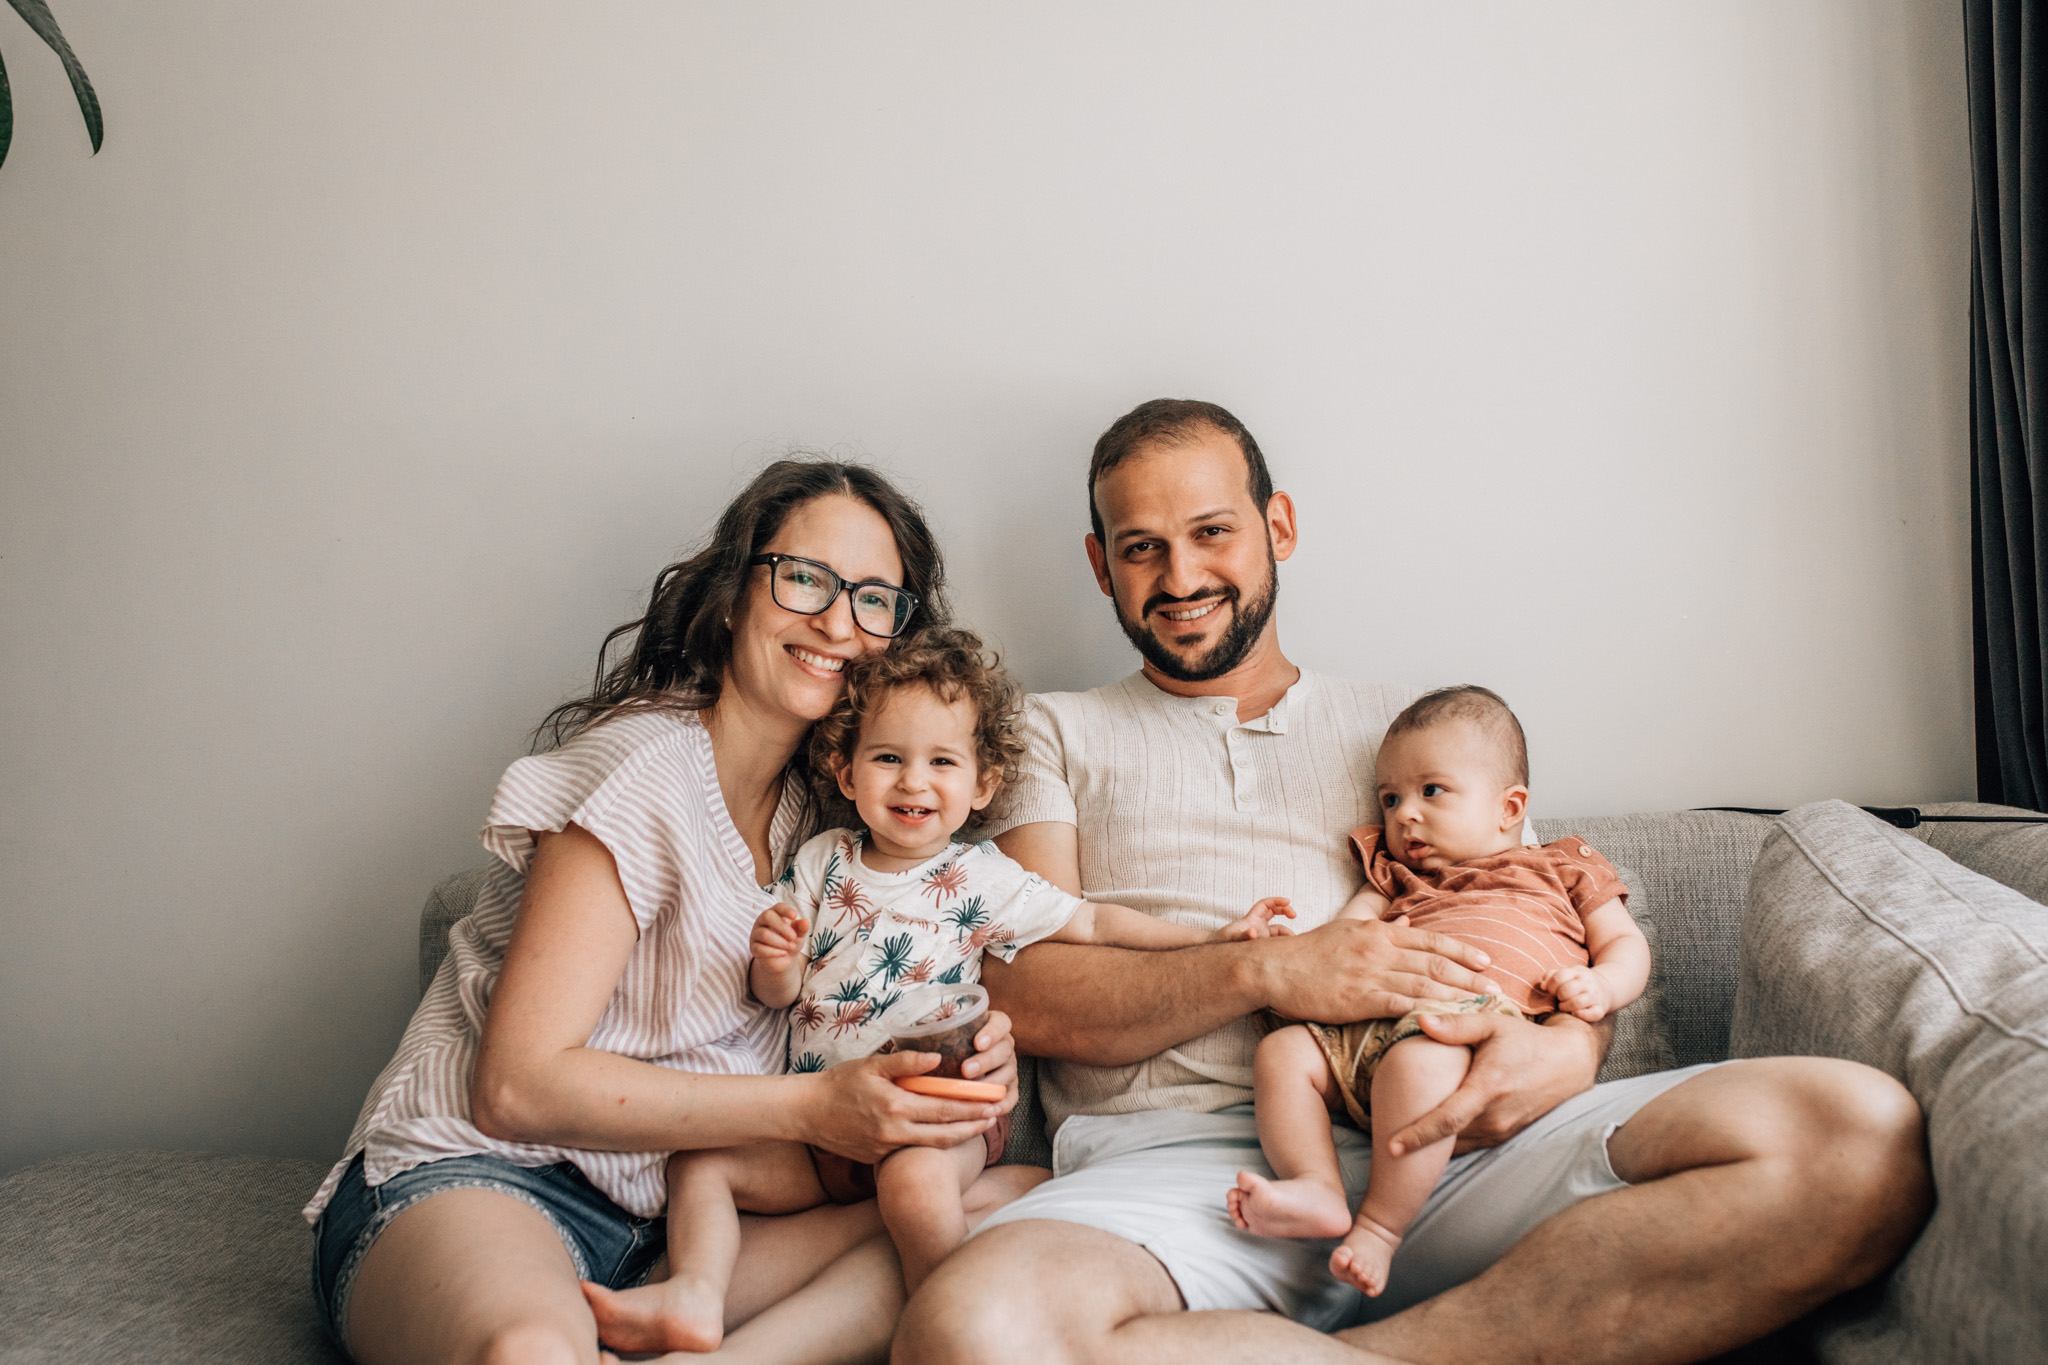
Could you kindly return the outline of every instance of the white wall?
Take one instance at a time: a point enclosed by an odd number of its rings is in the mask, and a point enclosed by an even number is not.
[[[55,62],[0,10],[19,119],[0,197],[0,1165],[113,1143],[332,1154],[411,1007],[416,908],[437,876],[468,865],[492,782],[542,712],[586,678],[597,643],[760,458],[791,441],[868,453],[926,499],[950,548],[962,606],[1038,688],[1095,685],[1134,664],[1084,569],[1082,475],[1093,436],[1136,400],[1167,393],[1221,400],[1250,424],[1303,509],[1304,550],[1283,574],[1284,639],[1299,662],[1364,677],[1492,683],[1518,704],[1532,734],[1539,804],[1554,812],[1967,797],[1971,790],[1966,462],[1967,183],[1959,14],[1953,0],[1529,4],[601,4],[69,0],[57,9],[106,100],[107,149],[93,160]]]

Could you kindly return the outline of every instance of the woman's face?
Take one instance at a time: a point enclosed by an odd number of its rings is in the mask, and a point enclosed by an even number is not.
[[[842,673],[847,661],[863,653],[888,647],[888,640],[864,633],[854,625],[850,598],[842,592],[825,612],[811,617],[784,609],[772,599],[770,566],[751,567],[748,581],[732,620],[733,652],[726,680],[749,708],[808,724],[826,715],[844,690]],[[822,563],[850,583],[872,578],[900,586],[905,578],[890,526],[873,508],[853,497],[836,494],[814,499],[791,512],[762,552],[796,556]]]

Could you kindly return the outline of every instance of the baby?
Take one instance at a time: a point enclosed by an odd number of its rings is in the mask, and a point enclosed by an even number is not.
[[[1020,757],[1017,689],[968,631],[936,630],[849,664],[843,701],[813,732],[813,767],[852,802],[865,828],[828,830],[803,844],[781,884],[787,900],[760,915],[751,937],[750,989],[765,1005],[790,1008],[789,1071],[812,1072],[872,1054],[889,1042],[889,1008],[911,986],[977,982],[984,951],[1007,960],[1037,940],[1155,949],[1288,932],[1271,920],[1293,914],[1284,897],[1261,900],[1247,915],[1209,934],[1125,907],[1086,902],[1034,876],[988,843],[956,843],[952,836],[998,796],[1005,773]],[[739,1212],[777,1214],[876,1197],[911,1291],[965,1238],[969,1206],[985,1211],[1036,1181],[983,1173],[1000,1162],[1008,1121],[954,1148],[904,1147],[870,1167],[795,1141],[676,1153],[667,1165],[670,1279],[617,1293],[586,1285],[605,1343],[626,1350],[711,1350],[722,1341],[725,1299],[739,1247]]]
[[[1449,1162],[1453,1138],[1397,1154],[1388,1140],[1455,1091],[1470,1064],[1470,1049],[1436,1042],[1420,1029],[1421,1015],[1489,1012],[1532,1019],[1557,1010],[1594,1022],[1639,997],[1651,966],[1647,944],[1624,905],[1627,891],[1608,862],[1577,837],[1529,848],[1519,843],[1528,799],[1526,747],[1520,724],[1502,699],[1484,688],[1463,685],[1426,694],[1394,719],[1377,757],[1378,793],[1385,826],[1362,827],[1350,837],[1367,879],[1338,917],[1388,919],[1451,935],[1486,951],[1498,993],[1424,1004],[1398,1019],[1279,1027],[1262,1041],[1255,1058],[1254,1093],[1260,1143],[1277,1181],[1243,1170],[1226,1201],[1238,1227],[1268,1237],[1344,1237],[1329,1259],[1332,1274],[1374,1297],[1384,1290],[1394,1253]],[[1354,1220],[1350,1213],[1330,1128],[1331,1113],[1371,1129],[1373,1152],[1367,1189]]]

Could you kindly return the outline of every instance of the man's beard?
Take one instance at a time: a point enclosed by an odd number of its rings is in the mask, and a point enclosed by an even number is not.
[[[1220,599],[1233,605],[1233,623],[1205,654],[1186,662],[1143,625],[1143,615],[1137,621],[1127,618],[1117,603],[1117,620],[1131,643],[1151,666],[1171,680],[1189,683],[1207,682],[1232,671],[1243,662],[1271,619],[1277,599],[1277,565],[1269,556],[1268,579],[1262,591],[1247,604],[1235,587],[1224,588],[1219,594],[1204,594],[1192,599],[1156,595],[1146,603],[1145,616],[1154,609],[1183,602]]]

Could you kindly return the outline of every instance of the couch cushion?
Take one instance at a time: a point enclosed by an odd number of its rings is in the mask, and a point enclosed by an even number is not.
[[[2048,817],[2018,808],[1986,804],[1957,802],[1921,806],[1923,815],[2015,817],[2031,817],[2031,823],[1924,823],[1910,833],[1958,862],[2039,902],[2048,902]]]
[[[184,1361],[341,1365],[322,1333],[308,1282],[313,1237],[298,1211],[325,1174],[324,1166],[304,1160],[153,1152],[105,1152],[50,1159],[0,1178],[0,1360],[28,1362]]]
[[[1735,982],[1736,950],[1749,868],[1772,823],[1768,818],[1721,812],[1665,812],[1602,817],[1538,820],[1539,835],[1547,840],[1573,835],[1584,839],[1620,869],[1631,892],[1629,905],[1652,948],[1652,973],[1644,996],[1618,1016],[1615,1037],[1597,1079],[1604,1081],[1726,1058]]]
[[[1885,1070],[1908,1086],[1926,1114],[1939,1204],[1927,1229],[1890,1280],[1877,1312],[1824,1330],[1823,1355],[1842,1362],[2036,1359],[2048,1334],[2048,1294],[2039,1269],[2048,1263],[2048,1163],[2042,1160],[2042,1134],[2048,1131],[2048,909],[1843,802],[1825,802],[1791,811],[1765,844],[1751,876],[1732,1039],[1735,1056],[1795,1054],[1843,1057]]]

